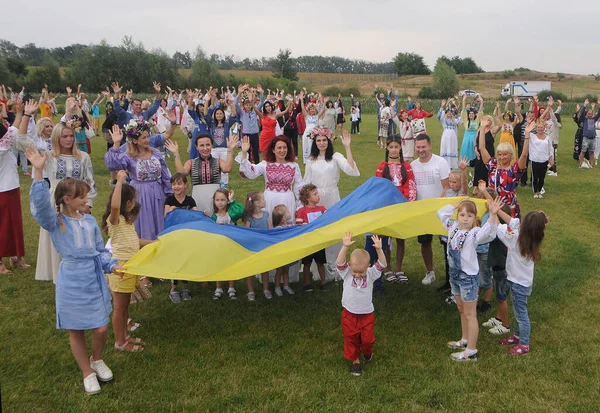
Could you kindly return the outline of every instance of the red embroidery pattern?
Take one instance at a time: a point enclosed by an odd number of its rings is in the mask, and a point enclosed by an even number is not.
[[[289,164],[267,163],[266,170],[266,189],[278,192],[287,192],[291,191],[296,171],[294,164]]]

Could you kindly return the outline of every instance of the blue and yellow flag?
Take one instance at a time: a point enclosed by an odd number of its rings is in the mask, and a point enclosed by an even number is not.
[[[166,215],[165,230],[159,235],[158,241],[143,248],[125,265],[127,273],[158,278],[198,281],[217,281],[236,280],[271,270],[298,260],[325,247],[339,243],[346,231],[358,235],[368,232],[404,239],[423,234],[446,234],[436,214],[437,210],[451,202],[448,198],[436,198],[413,202],[409,202],[388,179],[372,177],[312,223],[295,227],[268,229],[254,229],[241,226],[218,225],[201,212],[178,209]],[[483,201],[478,201],[481,216]]]

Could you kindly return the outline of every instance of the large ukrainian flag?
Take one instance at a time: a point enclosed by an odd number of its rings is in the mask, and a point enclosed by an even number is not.
[[[388,179],[372,177],[316,220],[307,225],[265,230],[234,226],[218,225],[201,212],[178,209],[168,214],[165,223],[166,230],[159,235],[158,241],[143,248],[124,266],[127,273],[158,278],[198,281],[216,281],[235,280],[268,271],[298,260],[325,247],[338,243],[346,231],[358,235],[368,232],[399,238],[409,238],[424,234],[442,234],[446,233],[435,212],[450,202],[449,198],[436,198],[413,202],[409,202]],[[482,216],[484,201],[477,201]]]

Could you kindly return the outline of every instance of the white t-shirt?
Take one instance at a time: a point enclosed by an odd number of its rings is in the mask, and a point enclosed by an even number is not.
[[[418,158],[411,162],[411,167],[415,176],[415,179],[417,187],[417,200],[439,197],[442,196],[443,189],[442,180],[447,179],[450,172],[450,168],[447,161],[438,155],[432,154],[431,160],[423,164]]]
[[[538,138],[535,134],[531,133],[530,135],[529,152],[529,157],[531,161],[539,163],[543,163],[549,161],[549,159],[553,157],[553,148],[549,136],[542,140]]]
[[[520,222],[519,218],[512,218],[508,225],[504,224],[497,226],[497,236],[504,244],[508,250],[506,264],[507,279],[512,282],[527,287],[531,287],[533,283],[534,271],[534,262],[524,257],[521,253],[518,245],[518,241]]]
[[[374,265],[368,268],[366,272],[366,277],[362,280],[355,280],[352,274],[348,263],[346,261],[341,265],[337,264],[337,270],[343,281],[343,285],[342,306],[348,311],[353,314],[371,314],[374,310],[372,299],[373,285],[374,281],[381,277],[381,273],[384,268],[378,260]]]

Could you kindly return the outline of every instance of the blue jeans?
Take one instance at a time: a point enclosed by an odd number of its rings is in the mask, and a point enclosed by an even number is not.
[[[520,344],[529,345],[530,337],[530,322],[528,314],[527,302],[528,296],[531,296],[532,287],[525,287],[519,284],[508,281],[510,285],[512,296],[512,303],[515,320],[513,328],[515,336],[519,337],[520,341]]]
[[[450,277],[451,294],[455,296],[460,296],[463,302],[470,302],[477,301],[478,297],[479,283],[479,274],[473,275],[469,275],[462,271],[460,264],[460,259],[461,253],[459,250],[455,250],[448,248],[448,257]]]
[[[365,250],[369,253],[370,259],[370,265],[373,266],[378,259],[378,256],[376,250],[373,246],[373,242],[370,235],[366,235]],[[389,246],[388,237],[381,236],[382,246],[382,251],[386,252]],[[376,287],[383,287],[384,278],[383,275],[376,280],[373,285]]]

